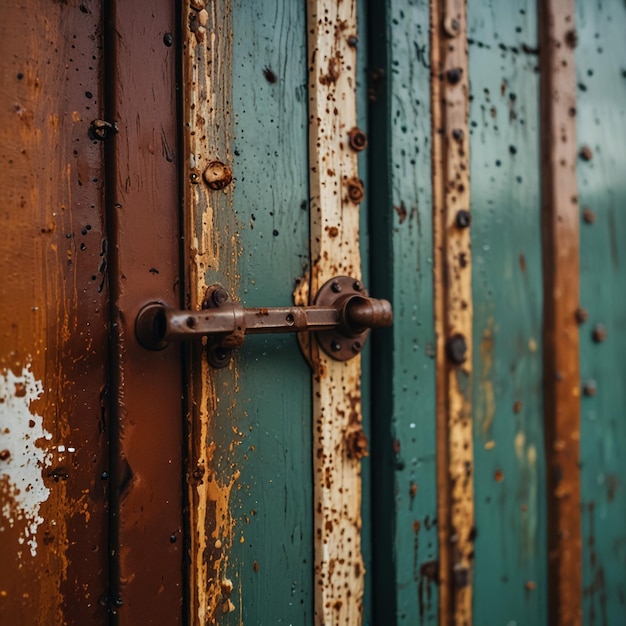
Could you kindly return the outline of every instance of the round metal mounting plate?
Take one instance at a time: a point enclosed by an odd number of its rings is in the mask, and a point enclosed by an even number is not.
[[[332,359],[340,361],[346,361],[354,357],[362,351],[370,331],[369,328],[352,336],[343,333],[338,329],[319,331],[315,333],[320,346]],[[348,276],[338,276],[326,282],[319,290],[315,300],[315,305],[322,306],[336,306],[338,300],[346,296],[354,295],[367,296],[367,293],[360,281]]]

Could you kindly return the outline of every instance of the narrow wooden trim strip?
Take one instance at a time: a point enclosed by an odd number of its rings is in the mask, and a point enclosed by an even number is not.
[[[233,208],[232,140],[233,136],[232,101],[232,9],[230,0],[216,0],[212,2],[191,2],[184,4],[181,13],[182,51],[183,181],[183,205],[185,245],[186,308],[200,310],[208,285],[219,282],[232,292],[237,292],[237,226]],[[201,343],[189,346],[188,421],[188,466],[187,473],[189,512],[189,591],[188,608],[191,625],[217,624],[226,614],[237,611],[240,620],[242,603],[235,604],[237,589],[233,593],[235,573],[230,557],[233,539],[233,521],[230,504],[231,491],[239,476],[238,469],[229,465],[220,472],[216,459],[223,453],[225,446],[218,433],[218,408],[234,403],[237,373],[235,364],[219,373],[208,365],[205,351]]]
[[[360,280],[359,223],[359,204],[364,193],[357,173],[357,154],[349,147],[348,133],[356,124],[356,1],[310,0],[308,4],[308,20],[311,228],[311,299],[328,279],[338,275],[348,275]],[[362,622],[364,578],[364,568],[361,550],[361,460],[365,438],[362,427],[360,384],[360,356],[345,362],[334,361],[313,346],[313,420],[315,519],[315,624],[356,625]]]
[[[581,624],[582,581],[579,454],[580,410],[579,336],[575,313],[579,305],[579,216],[576,171],[576,82],[574,60],[576,37],[574,28],[575,0],[547,0],[539,3],[541,84],[542,193],[544,280],[544,369],[545,438],[548,503],[548,542],[549,624],[565,626]]]
[[[472,368],[472,301],[471,290],[469,140],[469,92],[465,2],[461,0],[431,0],[431,65],[433,161],[432,166],[434,218],[435,276],[435,321],[437,340],[437,428],[440,573],[440,623],[462,625],[472,623],[472,577],[474,522],[471,384]]]

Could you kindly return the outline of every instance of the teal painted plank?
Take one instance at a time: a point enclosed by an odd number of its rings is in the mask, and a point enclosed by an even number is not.
[[[581,481],[583,556],[583,617],[586,625],[623,624],[626,616],[626,421],[626,387],[624,383],[624,356],[626,349],[626,256],[623,243],[626,239],[626,181],[626,48],[624,44],[626,29],[626,8],[621,0],[590,2],[579,0],[576,4],[576,26],[578,34],[576,61],[578,87],[577,132],[579,146],[589,146],[593,154],[590,161],[579,160],[578,173],[580,207],[584,215],[595,215],[595,221],[582,219],[580,238],[581,276],[581,304],[588,312],[588,320],[580,326],[580,362],[583,390],[597,388],[595,395],[581,395]],[[599,323],[606,329],[606,340],[600,343],[593,342],[593,329]]]
[[[220,406],[216,420],[224,420],[221,430],[223,461],[242,471],[231,492],[230,505],[234,520],[233,541],[230,557],[234,588],[233,603],[242,605],[243,624],[263,625],[312,623],[313,595],[313,496],[311,430],[311,375],[292,334],[248,337],[237,358],[238,376],[236,400],[231,406]],[[275,3],[238,1],[232,5],[233,39],[233,93],[232,110],[234,131],[233,166],[235,180],[234,207],[239,225],[238,295],[247,306],[282,306],[291,304],[295,278],[303,275],[303,267],[308,261],[308,147],[305,6],[285,0]],[[238,609],[220,623],[238,624]]]
[[[393,0],[387,3],[371,3],[370,81],[371,115],[370,178],[372,185],[370,205],[372,230],[371,247],[372,289],[391,300],[394,308],[394,329],[379,333],[373,342],[372,412],[373,442],[373,472],[375,624],[437,624],[438,604],[437,576],[435,386],[432,256],[431,145],[429,53],[429,6],[427,1]]]
[[[468,7],[469,65],[471,93],[470,120],[473,303],[474,309],[474,393],[475,517],[474,624],[547,624],[545,470],[543,447],[542,364],[542,289],[539,162],[539,90],[536,49],[537,43],[537,15],[534,0],[518,0],[498,3],[487,0],[470,0]]]

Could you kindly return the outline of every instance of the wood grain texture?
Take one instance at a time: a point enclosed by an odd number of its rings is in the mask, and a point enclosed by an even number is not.
[[[626,598],[626,542],[624,520],[626,516],[626,422],[623,418],[626,405],[623,359],[626,348],[626,293],[623,288],[626,268],[623,242],[626,238],[626,215],[623,209],[626,198],[624,178],[626,151],[624,142],[618,139],[626,134],[626,50],[623,44],[626,21],[626,7],[620,1],[610,0],[597,3],[576,2],[576,21],[577,45],[575,50],[577,91],[576,118],[579,155],[584,146],[590,150],[591,160],[578,159],[577,174],[580,214],[580,305],[586,311],[587,319],[580,317],[581,431],[580,441],[582,536],[582,596],[583,623],[592,626],[621,623],[624,619]],[[604,329],[605,337],[594,334],[599,326]]]
[[[576,315],[579,304],[579,221],[576,170],[576,82],[574,62],[575,33],[573,1],[541,2],[540,34],[542,169],[542,195],[544,274],[544,353],[545,437],[548,501],[548,538],[549,624],[572,625],[581,624],[581,595],[582,587],[579,447],[580,431],[580,405],[579,338]]]
[[[358,176],[357,155],[348,146],[348,133],[356,124],[356,52],[349,39],[356,35],[356,3],[321,0],[308,2],[309,118],[311,221],[311,273],[310,294],[313,298],[320,287],[333,276],[346,275],[361,280],[359,243],[359,204],[362,199],[362,188]],[[361,551],[361,490],[360,467],[363,454],[360,444],[365,437],[362,427],[360,386],[360,356],[345,362],[334,361],[313,346],[313,427],[315,510],[315,623],[320,624],[360,624],[362,615],[364,566]]]
[[[98,1],[43,3],[35,2],[3,3],[0,24],[0,137],[1,222],[3,238],[0,262],[0,623],[20,626],[103,624],[107,610],[100,602],[107,589],[106,479],[109,426],[105,406],[108,319],[106,275],[107,247],[103,208],[103,145],[89,138],[90,121],[103,116],[101,6]]]
[[[470,74],[470,144],[474,333],[474,375],[473,390],[474,418],[475,515],[474,620],[475,624],[547,624],[547,565],[542,385],[543,367],[542,322],[543,292],[541,243],[539,77],[537,71],[537,12],[535,0],[518,0],[495,4],[485,0],[468,1],[469,70]]]
[[[433,135],[432,159],[435,265],[435,320],[437,336],[437,368],[438,477],[440,568],[440,619],[442,623],[468,624],[472,623],[472,574],[474,523],[472,411],[471,400],[472,372],[472,310],[470,228],[458,226],[458,211],[465,211],[469,216],[470,198],[469,171],[469,134],[468,121],[469,99],[466,8],[462,0],[431,1],[431,80]]]
[[[115,429],[112,439],[111,498],[111,557],[112,577],[109,602],[118,624],[181,623],[183,616],[183,561],[184,549],[181,487],[182,483],[182,381],[180,347],[174,344],[159,352],[148,351],[137,342],[134,325],[137,314],[143,305],[157,300],[176,309],[182,305],[179,266],[178,166],[176,86],[176,53],[164,34],[177,32],[174,6],[164,2],[154,7],[152,2],[118,2],[108,5],[106,42],[107,50],[107,115],[117,124],[118,132],[107,139],[107,198],[110,240],[110,265],[113,365],[111,369],[112,419]]]

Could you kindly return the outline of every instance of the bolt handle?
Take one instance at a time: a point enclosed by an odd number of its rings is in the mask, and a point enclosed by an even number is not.
[[[359,281],[349,277],[341,276],[328,281],[319,291],[313,306],[297,307],[245,308],[238,302],[232,300],[229,293],[219,285],[213,285],[207,290],[201,311],[183,311],[170,308],[159,302],[149,303],[140,310],[135,323],[136,335],[141,345],[150,350],[162,350],[172,341],[182,341],[208,337],[209,359],[213,367],[225,367],[228,363],[233,349],[243,346],[245,335],[311,331],[316,333],[320,345],[328,355],[337,360],[349,360],[361,351],[371,329],[391,326],[393,317],[391,305],[388,301],[369,297]]]

